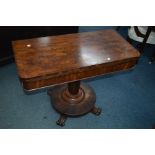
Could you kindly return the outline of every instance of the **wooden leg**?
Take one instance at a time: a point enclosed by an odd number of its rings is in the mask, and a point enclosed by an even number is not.
[[[74,81],[76,82],[72,82],[68,83],[68,89],[69,93],[73,95],[77,95],[79,91],[80,87],[80,81]]]
[[[102,109],[101,108],[93,107],[93,109],[91,111],[92,113],[98,116],[101,114]]]
[[[67,118],[67,116],[62,114],[61,113],[60,117],[56,123],[56,124],[60,126],[64,126]]]

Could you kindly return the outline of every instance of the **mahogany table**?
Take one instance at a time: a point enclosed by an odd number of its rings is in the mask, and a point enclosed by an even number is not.
[[[140,55],[138,51],[133,47],[116,32],[112,30],[104,30],[102,31],[90,32],[53,36],[29,39],[25,40],[13,41],[13,48],[19,77],[24,89],[30,91],[54,85],[58,85],[48,91],[48,93],[51,96],[53,108],[60,113],[60,117],[56,124],[63,126],[68,115],[69,116],[77,116],[85,114],[91,112],[97,115],[101,114],[101,109],[94,106],[96,99],[95,93],[91,87],[83,83],[80,83],[80,80],[97,76],[117,71],[124,70],[131,68],[136,64],[138,59]]]

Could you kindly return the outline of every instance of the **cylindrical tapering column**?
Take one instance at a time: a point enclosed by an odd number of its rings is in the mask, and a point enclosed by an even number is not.
[[[70,94],[74,95],[78,94],[80,86],[80,81],[74,81],[76,82],[72,82],[68,83],[68,90]]]

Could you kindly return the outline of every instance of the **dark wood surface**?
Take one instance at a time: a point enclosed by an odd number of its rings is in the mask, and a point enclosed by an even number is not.
[[[0,66],[4,65],[8,63],[13,62],[14,59],[12,49],[11,41],[16,40],[27,39],[37,37],[51,36],[56,35],[73,33],[77,33],[78,31],[78,26],[0,26]]]
[[[14,53],[19,76],[23,84],[23,86],[26,90],[30,90],[48,86],[50,85],[66,83],[79,80],[86,78],[104,74],[113,72],[123,70],[129,69],[135,65],[137,61],[139,56],[139,52],[119,35],[118,33],[112,30],[102,30],[104,31],[89,32],[48,37],[44,37],[24,40],[14,41],[13,44]]]

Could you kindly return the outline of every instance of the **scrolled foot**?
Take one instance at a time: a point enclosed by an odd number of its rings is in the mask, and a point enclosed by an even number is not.
[[[58,125],[63,127],[65,124],[65,120],[66,122],[67,117],[63,115],[61,115],[59,119],[56,123]]]
[[[102,109],[101,108],[97,108],[95,107],[90,111],[94,114],[97,115],[97,116],[101,114]]]

